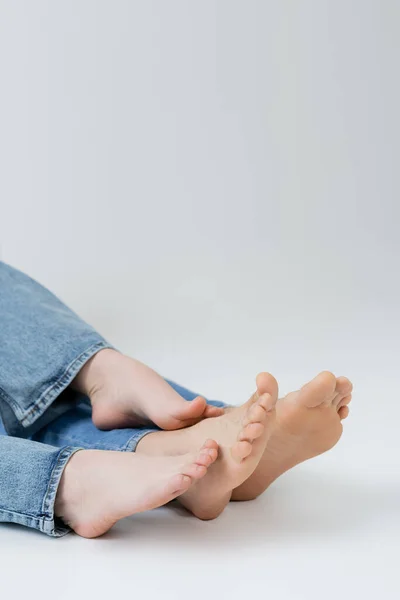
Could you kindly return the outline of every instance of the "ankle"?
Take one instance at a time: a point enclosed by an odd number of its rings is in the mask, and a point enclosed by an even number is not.
[[[92,400],[98,389],[102,387],[103,383],[106,379],[108,369],[110,362],[115,360],[115,358],[121,354],[117,351],[110,348],[106,348],[101,350],[88,360],[71,383],[71,387],[75,390],[80,392],[88,396]]]

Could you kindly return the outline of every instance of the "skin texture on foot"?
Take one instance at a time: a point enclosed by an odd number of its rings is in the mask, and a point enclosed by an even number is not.
[[[176,456],[154,457],[114,451],[86,450],[78,451],[71,457],[64,470],[57,493],[55,505],[55,515],[60,518],[81,536],[89,538],[97,537],[105,533],[119,520],[132,514],[156,508],[169,502],[188,490],[193,483],[204,477],[211,464],[218,458],[218,444],[209,439],[198,451]]]
[[[256,392],[247,403],[230,411],[222,416],[205,420],[187,429],[171,432],[157,432],[147,435],[139,442],[136,452],[155,455],[164,454],[178,454],[198,446],[200,440],[205,437],[215,439],[219,447],[219,457],[208,471],[202,482],[198,481],[187,492],[180,496],[179,502],[197,517],[206,520],[215,518],[221,513],[231,498],[232,490],[242,484],[255,470],[264,452],[274,424],[278,388],[276,380],[270,375],[266,373],[261,375],[264,386],[263,394]]]
[[[347,417],[349,413],[348,405],[351,400],[352,384],[347,378],[343,377],[336,378],[331,372],[323,372],[296,392],[292,392],[278,402],[276,408],[276,419],[273,431],[265,451],[254,473],[240,486],[235,489],[232,494],[232,500],[240,501],[254,499],[266,490],[278,477],[291,468],[332,448],[340,439],[343,427],[341,421]],[[257,382],[260,394],[268,383],[260,377]]]
[[[145,365],[112,349],[103,349],[86,363],[72,383],[71,387],[87,395],[90,399],[92,406],[92,420],[99,429],[112,429],[150,425],[155,424],[162,429],[173,430],[190,426],[205,418],[223,415],[224,409],[208,405],[205,399],[200,396],[190,402],[184,399],[157,373]]]

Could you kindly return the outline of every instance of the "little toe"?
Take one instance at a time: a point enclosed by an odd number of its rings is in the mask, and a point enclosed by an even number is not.
[[[261,423],[255,422],[257,423],[251,423],[246,426],[239,434],[238,439],[240,441],[252,441],[260,437],[263,433],[265,429],[264,425]]]
[[[233,459],[239,462],[241,461],[250,455],[252,451],[252,444],[248,441],[238,441],[231,447],[231,454]]]
[[[339,393],[336,393],[332,401],[332,405],[335,407],[339,407],[338,406],[341,401],[343,397],[343,395]]]
[[[346,406],[342,406],[338,411],[338,414],[341,420],[343,420],[347,418],[349,414],[349,408],[346,404]]]
[[[350,394],[341,399],[338,405],[338,410],[339,410],[343,407],[348,405],[351,402],[352,398],[352,394]]]

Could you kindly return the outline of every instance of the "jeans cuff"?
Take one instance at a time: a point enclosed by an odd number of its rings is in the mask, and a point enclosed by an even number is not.
[[[3,401],[2,410],[3,423],[8,435],[19,437],[30,437],[38,430],[57,416],[61,413],[68,409],[68,405],[64,407],[60,406],[58,409],[53,411],[51,406],[54,402],[70,384],[82,368],[95,354],[104,349],[113,348],[113,346],[104,340],[98,341],[98,337],[96,333],[97,341],[91,344],[70,362],[56,381],[43,392],[40,397],[35,400],[30,407],[23,408],[11,398],[0,388],[0,401]]]
[[[72,455],[83,448],[76,447],[65,447],[60,450],[54,466],[52,470],[43,503],[43,515],[38,524],[38,529],[44,533],[53,537],[62,537],[71,531],[71,528],[54,515],[54,507],[57,492],[64,469]]]
[[[111,348],[113,347],[105,341],[100,341],[90,346],[71,362],[67,367],[59,379],[50,387],[43,394],[35,403],[33,407],[27,412],[23,416],[20,421],[21,425],[26,427],[36,420],[38,413],[42,415],[45,411],[54,401],[70,384],[85,364],[89,360],[102,349]]]

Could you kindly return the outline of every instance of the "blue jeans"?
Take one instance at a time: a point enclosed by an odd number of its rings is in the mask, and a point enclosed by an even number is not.
[[[80,449],[97,449],[123,451],[134,451],[141,438],[159,428],[131,428],[106,431],[97,430],[91,419],[91,405],[87,397],[71,389],[69,385],[86,362],[101,349],[112,347],[109,343],[50,292],[31,278],[0,261],[0,521],[16,523],[34,528],[54,537],[59,537],[69,532],[69,528],[54,516],[54,503],[59,483],[64,469],[71,456]],[[192,400],[198,395],[168,380],[170,385],[187,400]],[[223,402],[209,401],[212,405],[223,406]]]

